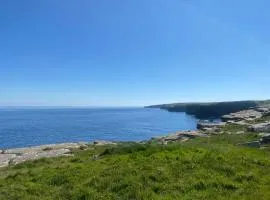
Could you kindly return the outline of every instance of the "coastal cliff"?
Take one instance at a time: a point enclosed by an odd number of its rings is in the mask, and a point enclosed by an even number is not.
[[[239,101],[223,102],[201,103],[179,103],[165,104],[149,106],[146,106],[146,108],[158,108],[166,110],[170,112],[184,112],[190,115],[192,115],[199,119],[215,118],[219,118],[224,115],[231,113],[238,112],[242,110],[246,110],[255,107],[267,104],[270,104],[270,100],[266,100],[264,101]]]

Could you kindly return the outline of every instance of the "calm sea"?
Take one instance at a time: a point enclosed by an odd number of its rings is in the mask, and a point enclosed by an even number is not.
[[[134,108],[55,108],[51,109],[37,108],[26,109],[20,108],[0,108],[0,148],[11,148],[54,143],[71,142],[100,140],[123,141],[139,141],[181,130],[191,130],[196,128],[196,119],[183,113],[172,113],[162,110],[156,109]]]

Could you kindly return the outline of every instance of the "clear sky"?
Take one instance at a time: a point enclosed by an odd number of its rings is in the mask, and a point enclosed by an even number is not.
[[[270,98],[270,0],[128,0],[47,0],[43,1],[33,0],[2,0],[0,4],[0,105],[4,106],[8,105],[85,106],[137,106],[162,103],[196,101],[216,101],[231,100],[264,99]]]

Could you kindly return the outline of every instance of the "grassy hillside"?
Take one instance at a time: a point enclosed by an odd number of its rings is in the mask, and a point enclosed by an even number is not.
[[[270,104],[270,100],[265,100],[267,101],[240,101],[224,102],[202,103],[178,103],[168,104],[149,106],[146,108],[159,108],[167,110],[171,112],[185,112],[188,114],[193,115],[198,118],[218,118],[222,116],[223,115],[228,114],[233,112],[237,112],[243,110],[262,105],[268,105]]]
[[[184,143],[175,143],[164,146],[152,143],[152,144],[123,143],[116,146],[89,147],[87,151],[77,150],[74,157],[54,158],[28,162],[4,169],[0,169],[0,199],[24,199],[28,200],[70,199],[78,200],[93,199],[174,199],[225,199],[270,199],[270,152],[268,148],[262,149],[254,149],[236,145],[237,143],[256,139],[257,135],[247,133],[242,135],[233,135],[225,134],[208,138],[200,138]],[[234,126],[227,126],[224,130],[228,132],[245,129],[244,127]]]

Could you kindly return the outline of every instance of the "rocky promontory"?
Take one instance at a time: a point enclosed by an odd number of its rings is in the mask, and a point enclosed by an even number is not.
[[[192,115],[199,119],[218,118],[219,118],[224,115],[250,109],[261,107],[263,107],[270,104],[270,100],[267,100],[263,101],[241,101],[221,102],[193,103],[179,103],[165,104],[149,106],[145,107],[147,108],[157,108],[166,110],[170,112],[184,112],[190,115]],[[263,110],[257,110],[260,112]]]
[[[166,144],[169,142],[181,142],[198,137],[209,137],[213,135],[228,134],[240,134],[253,133],[254,135],[259,133],[260,141],[254,141],[245,145],[250,146],[254,146],[259,147],[264,144],[268,144],[270,141],[270,105],[268,105],[264,107],[261,106],[228,114],[221,117],[222,121],[216,121],[218,122],[212,121],[204,120],[197,122],[197,130],[191,131],[183,131],[172,134],[167,136],[152,138],[152,140],[156,141],[162,144]],[[227,131],[228,128],[233,127],[233,124],[241,128],[231,131]],[[266,121],[262,120],[266,118]]]

